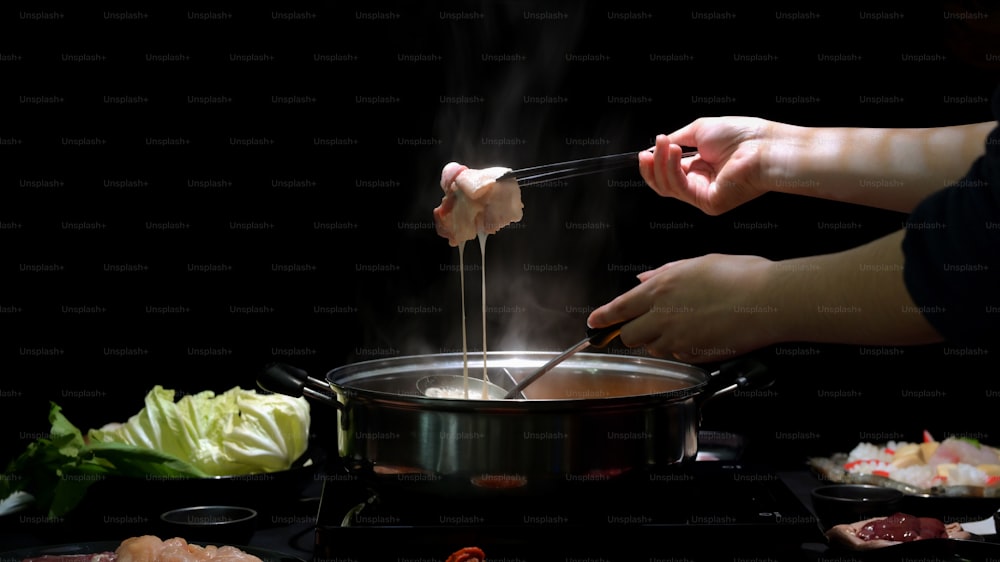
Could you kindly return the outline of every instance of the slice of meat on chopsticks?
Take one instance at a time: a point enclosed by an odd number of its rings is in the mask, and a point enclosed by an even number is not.
[[[451,162],[442,169],[440,185],[445,194],[440,204],[433,212],[437,233],[448,240],[451,246],[456,246],[476,237],[478,233],[493,234],[511,223],[520,221],[523,215],[523,206],[520,188],[516,180],[495,181],[498,177],[510,171],[510,168],[496,167],[481,169],[473,169],[456,162]]]

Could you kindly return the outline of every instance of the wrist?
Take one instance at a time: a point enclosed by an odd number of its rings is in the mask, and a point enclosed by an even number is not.
[[[783,293],[782,287],[786,286],[788,282],[783,276],[787,269],[782,262],[760,257],[750,268],[746,277],[748,281],[749,297],[748,301],[760,307],[762,314],[756,315],[759,320],[751,329],[756,333],[755,338],[761,347],[789,340],[789,334],[787,329],[789,316],[788,303],[781,298]]]
[[[762,191],[769,191],[792,194],[807,195],[810,189],[816,187],[816,172],[818,168],[818,160],[825,157],[813,138],[816,129],[776,122],[771,122],[768,126],[765,136],[767,140],[762,146],[759,160],[760,166],[759,175]]]

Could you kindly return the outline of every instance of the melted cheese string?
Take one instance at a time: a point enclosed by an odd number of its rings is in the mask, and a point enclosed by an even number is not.
[[[486,302],[486,285],[485,262],[486,243],[487,235],[483,232],[479,230],[478,235],[481,251],[481,279],[482,323],[483,366],[482,387],[482,399],[489,399],[488,389],[487,360],[486,316],[487,309]]]
[[[486,314],[487,310],[486,301],[485,251],[487,235],[481,230],[478,234],[481,252],[481,288],[483,363],[481,398],[485,400],[489,398],[488,386],[489,382],[487,371],[487,329]],[[467,342],[467,321],[465,297],[464,258],[464,243],[458,244],[460,279],[462,326],[463,381],[463,394],[465,399],[469,398],[468,347]]]
[[[468,371],[468,360],[466,319],[464,271],[464,242],[458,245],[460,267],[461,305],[462,329],[463,377],[464,398],[469,399]]]

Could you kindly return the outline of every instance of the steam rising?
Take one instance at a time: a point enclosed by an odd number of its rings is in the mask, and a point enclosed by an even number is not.
[[[415,190],[408,220],[431,221],[431,210],[442,201],[439,181],[442,166],[455,160],[474,168],[498,166],[517,168],[644,148],[647,138],[619,140],[626,121],[611,108],[604,116],[593,115],[591,66],[567,61],[567,54],[581,52],[587,14],[572,11],[559,21],[536,22],[524,16],[531,4],[482,4],[480,19],[435,20],[427,38],[437,43],[427,47],[443,55],[436,89],[431,75],[419,87],[438,96],[426,104],[434,110],[429,136],[441,141],[414,163]],[[619,252],[614,225],[620,193],[608,188],[606,176],[591,176],[558,183],[523,188],[524,216],[521,222],[510,225],[487,239],[485,256],[487,347],[489,351],[558,350],[577,342],[585,333],[588,312],[620,292],[606,266]],[[457,250],[432,231],[421,233],[409,256],[400,257],[436,270],[427,285],[402,275],[398,283],[418,286],[390,288],[388,298],[402,300],[406,306],[431,306],[435,313],[402,315],[368,327],[364,341],[402,355],[461,351],[462,324]],[[469,353],[482,350],[481,281],[483,262],[478,242],[465,244],[465,289]],[[567,222],[605,223],[608,228],[581,231],[567,228]],[[595,139],[606,142],[574,143],[570,139]],[[438,19],[436,13],[424,15],[428,21]]]
[[[533,26],[523,21],[521,7],[515,4],[491,6],[483,22],[454,22],[449,25],[451,42],[443,47],[449,54],[449,71],[443,85],[443,94],[453,96],[474,96],[483,103],[442,104],[435,120],[435,135],[444,140],[440,153],[441,161],[456,160],[477,168],[500,165],[535,163],[549,127],[550,109],[544,105],[529,106],[524,103],[525,96],[560,95],[567,69],[562,60],[564,51],[573,49],[579,37],[580,17],[557,26]]]
[[[452,44],[444,50],[456,57],[445,86],[447,96],[476,96],[483,104],[442,104],[435,122],[435,136],[444,139],[438,165],[454,160],[476,168],[494,166],[521,167],[567,158],[565,146],[553,141],[563,133],[553,117],[552,104],[525,104],[526,97],[565,97],[566,66],[563,61],[564,52],[574,50],[581,36],[582,14],[556,25],[536,26],[524,21],[522,6],[514,4],[492,6],[482,23],[455,22],[451,27]],[[536,245],[546,217],[539,206],[538,190],[521,192],[526,214],[521,224],[514,224],[488,238],[485,249],[487,349],[497,351],[555,348],[561,346],[558,334],[566,334],[569,318],[561,299],[551,299],[552,293],[568,291],[565,281],[526,273],[524,265],[534,259],[526,249]],[[470,348],[482,349],[481,317],[482,305],[480,286],[482,271],[466,271],[466,301]],[[483,265],[479,244],[467,244],[464,263]],[[546,236],[548,248],[556,248],[565,237]],[[453,299],[460,298],[457,287]],[[448,341],[460,341],[449,336]]]

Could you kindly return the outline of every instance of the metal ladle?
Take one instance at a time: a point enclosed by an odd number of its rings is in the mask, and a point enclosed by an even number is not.
[[[573,355],[589,347],[603,348],[618,336],[626,321],[606,327],[597,329],[588,328],[587,337],[544,364],[519,382],[505,369],[506,374],[511,381],[516,382],[515,386],[509,391],[494,383],[485,381],[488,399],[501,399],[524,398],[523,390],[543,375]],[[476,378],[468,378],[462,375],[429,375],[418,380],[416,384],[418,391],[425,396],[435,398],[464,398],[467,383],[470,397],[482,397],[481,390],[484,380]]]
[[[529,385],[571,356],[589,347],[602,348],[609,344],[620,332],[626,322],[621,322],[602,328],[595,329],[588,328],[587,337],[540,367],[522,380],[503,397],[507,399],[512,398],[520,393]]]
[[[432,398],[444,398],[461,399],[465,397],[466,384],[468,384],[468,398],[473,399],[478,399],[482,397],[482,387],[484,383],[482,379],[460,375],[431,375],[420,378],[416,384],[419,394]],[[507,390],[493,382],[485,381],[488,399],[497,400],[506,398]]]

